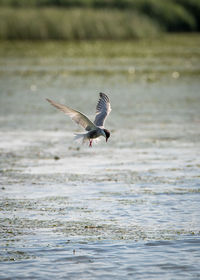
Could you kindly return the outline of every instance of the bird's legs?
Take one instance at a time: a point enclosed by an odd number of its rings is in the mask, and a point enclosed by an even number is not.
[[[92,147],[92,139],[90,139],[89,142],[89,147]]]

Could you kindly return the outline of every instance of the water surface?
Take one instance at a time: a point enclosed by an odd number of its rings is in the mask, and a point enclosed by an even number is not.
[[[0,128],[0,170],[1,174],[0,219],[1,224],[0,247],[0,279],[50,279],[54,274],[57,279],[199,279],[200,249],[200,112],[199,74],[200,70],[200,59],[199,36],[172,36],[153,41],[147,41],[116,43],[105,42],[87,43],[38,43],[2,42],[0,62]],[[106,127],[111,130],[111,137],[107,144],[104,139],[92,148],[73,143],[73,133],[81,130],[71,120],[44,101],[47,97],[66,104],[83,112],[93,119],[100,90],[111,96],[112,112],[106,123]]]

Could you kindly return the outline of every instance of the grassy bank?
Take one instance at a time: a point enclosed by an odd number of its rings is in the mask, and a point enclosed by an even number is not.
[[[2,8],[0,11],[0,39],[13,40],[19,39],[38,40],[91,40],[102,39],[106,40],[111,39],[115,40],[126,39],[131,39],[149,37],[155,36],[159,34],[160,30],[159,26],[152,20],[144,15],[139,14],[134,12],[114,10],[103,10],[81,9],[76,8],[72,9],[40,8],[41,9],[29,8],[22,8],[18,9],[10,8]]]
[[[28,0],[0,0],[0,39],[13,40],[17,39],[26,40],[95,40],[99,39],[110,40],[125,40],[140,38],[153,37],[158,35],[162,32],[195,32],[200,31],[200,0],[170,0],[166,1],[160,0]]]
[[[134,57],[141,58],[164,57],[168,56],[173,57],[175,61],[178,57],[187,60],[186,67],[190,67],[190,63],[198,63],[200,60],[200,50],[198,47],[200,44],[200,35],[191,33],[189,34],[165,34],[156,38],[148,38],[135,41],[120,41],[116,43],[113,41],[106,41],[102,40],[96,41],[89,41],[87,40],[78,42],[70,41],[38,41],[34,42],[30,41],[20,41],[22,40],[14,41],[1,41],[0,54],[0,58],[10,58],[14,57],[23,58],[38,58],[45,61],[45,58],[54,59],[61,59],[69,57],[78,58],[76,57],[85,58],[124,58],[128,57],[132,58]]]
[[[195,31],[200,30],[200,0],[166,0],[168,1],[160,0],[28,0],[0,0],[0,6],[17,7],[49,7],[72,8],[80,8],[103,9],[108,9],[131,10],[140,13],[144,14],[149,17],[157,21],[162,27],[164,29],[168,31]]]

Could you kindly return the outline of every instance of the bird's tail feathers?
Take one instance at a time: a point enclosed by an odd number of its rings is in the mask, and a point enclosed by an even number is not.
[[[89,138],[88,139],[88,134],[86,133],[75,133],[74,136],[74,141],[76,141],[80,143],[81,141],[82,143],[83,144],[84,144],[88,142]],[[97,143],[101,140],[100,137],[99,138],[93,139],[93,143]]]
[[[75,134],[74,139],[74,141],[81,141],[82,139],[82,143],[84,143],[88,140],[87,133],[75,133],[74,136]]]

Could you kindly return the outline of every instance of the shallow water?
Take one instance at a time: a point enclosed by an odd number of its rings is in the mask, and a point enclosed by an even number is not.
[[[0,61],[0,128],[0,165],[1,179],[0,214],[0,279],[51,279],[53,275],[58,279],[199,279],[200,249],[200,98],[199,86],[200,60],[199,36],[176,38],[172,36],[152,43],[138,42],[113,43],[105,42],[76,44],[72,43],[47,43],[43,45],[39,43],[3,43]],[[80,130],[66,116],[52,107],[45,101],[46,97],[65,103],[93,117],[99,90],[108,93],[112,103],[112,112],[106,123],[106,127],[111,130],[111,137],[106,144],[104,138],[91,149],[73,142],[73,133]]]

